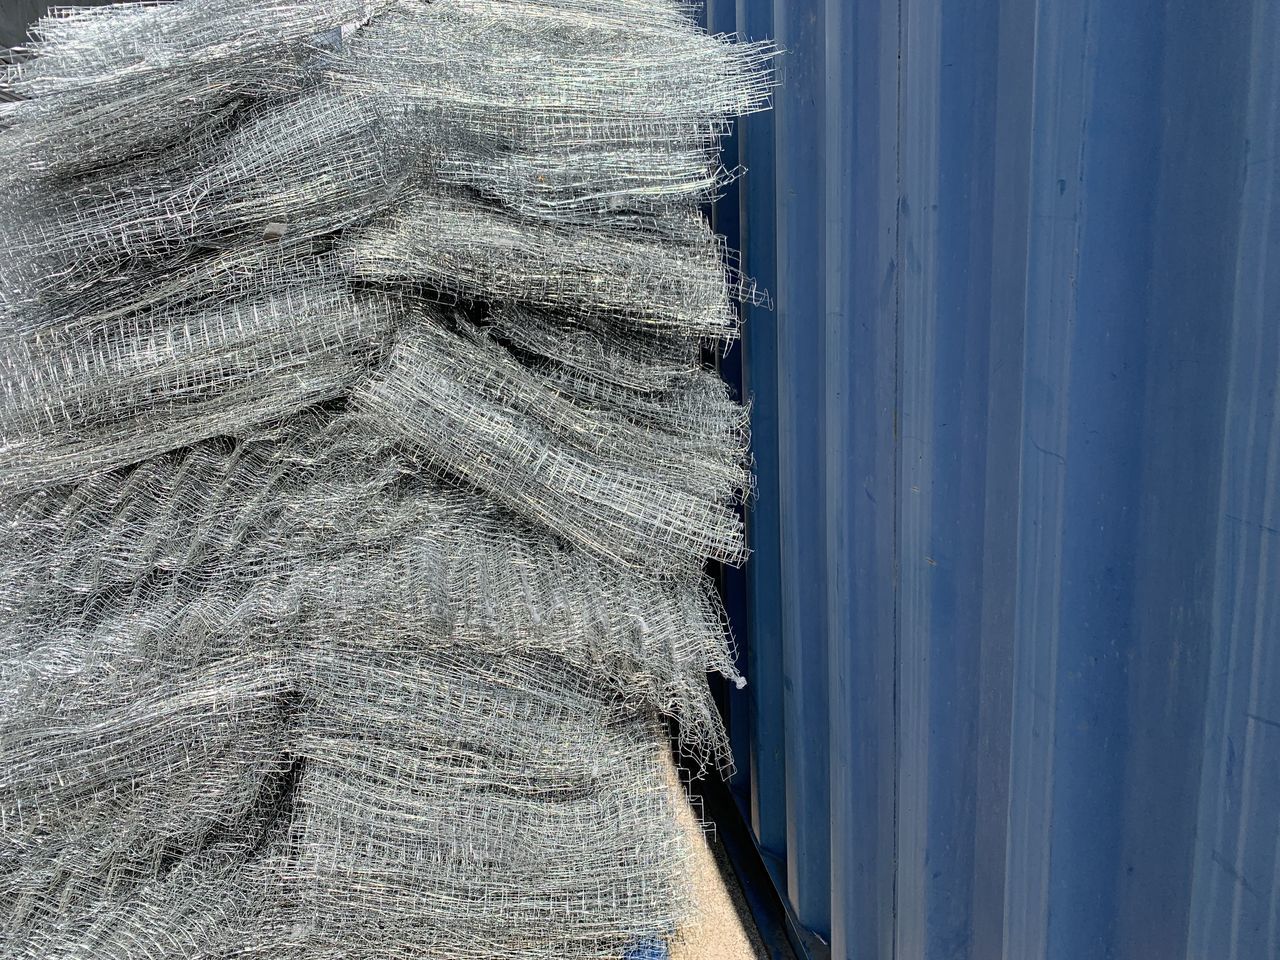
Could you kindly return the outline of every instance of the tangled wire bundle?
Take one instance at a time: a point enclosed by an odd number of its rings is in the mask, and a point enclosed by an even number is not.
[[[700,361],[703,347],[735,336],[735,300],[763,300],[703,221],[698,206],[738,173],[720,166],[717,147],[733,117],[768,107],[772,47],[703,34],[682,0],[182,0],[54,10],[3,73],[0,291],[0,958],[621,958],[636,944],[675,938],[690,914],[689,844],[661,758],[674,720],[681,748],[704,766],[731,762],[706,672],[740,682],[721,606],[702,565],[746,557],[737,507],[751,490],[747,410]]]

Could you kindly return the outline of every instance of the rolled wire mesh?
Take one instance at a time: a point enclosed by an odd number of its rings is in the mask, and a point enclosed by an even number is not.
[[[317,663],[315,708],[300,732],[300,752],[310,760],[299,786],[293,829],[301,836],[294,872],[309,934],[316,943],[355,949],[356,955],[414,956],[412,944],[431,943],[433,955],[464,958],[618,956],[646,930],[671,933],[688,911],[683,865],[688,852],[657,762],[662,732],[619,710],[591,684],[565,674],[551,662],[512,657],[459,661],[398,652],[371,669],[362,657],[343,665],[350,652],[338,646]],[[386,939],[360,950],[359,936],[372,916]],[[421,737],[418,717],[435,736]]]
[[[32,184],[0,194],[0,210],[9,226],[0,266],[8,300],[18,308],[88,291],[123,272],[138,274],[163,269],[194,246],[228,248],[276,230],[293,239],[328,235],[347,225],[367,220],[388,204],[398,188],[407,160],[384,134],[386,120],[366,102],[320,87],[292,100],[267,104],[253,111],[229,131],[198,137],[172,153],[163,164],[143,164],[55,191]]]
[[[715,155],[731,116],[767,107],[773,47],[703,35],[681,0],[210,0],[55,11],[6,73],[0,143],[17,158],[0,176],[0,501],[0,952],[14,958],[615,958],[638,943],[671,939],[689,918],[688,848],[659,759],[673,718],[684,750],[703,765],[728,765],[727,739],[705,678],[710,669],[741,683],[722,608],[702,563],[745,556],[737,504],[751,491],[746,410],[700,362],[701,342],[735,335],[735,300],[764,301],[696,211],[732,176]]]
[[[755,291],[726,269],[722,243],[695,214],[671,214],[653,229],[647,227],[619,233],[524,220],[460,194],[418,192],[384,222],[355,231],[343,242],[340,254],[353,276],[369,280],[424,283],[446,295],[466,300],[497,300],[603,318],[615,318],[624,324],[693,337],[731,338],[736,335],[736,314],[731,300],[754,298]]]
[[[703,446],[705,456],[738,465],[744,461],[749,440],[749,406],[734,401],[724,381],[712,371],[703,367],[697,353],[687,341],[620,330],[605,335],[590,329],[564,325],[557,318],[518,308],[500,307],[487,314],[484,327],[509,346],[551,391],[585,408],[609,413],[639,427],[658,429],[680,438],[681,443]]]
[[[581,407],[558,396],[496,344],[455,334],[428,322],[405,332],[384,368],[359,391],[355,402],[389,433],[418,452],[440,475],[462,477],[516,512],[545,525],[599,556],[629,565],[680,568],[705,557],[736,563],[744,558],[741,522],[732,507],[749,485],[744,434],[733,435],[734,423],[724,425],[723,443],[709,447],[683,441],[685,436],[652,429],[601,410]]]
[[[56,705],[58,725],[23,738],[8,728],[10,773],[0,793],[17,824],[5,823],[6,934],[31,957],[72,933],[76,952],[90,947],[110,956],[166,956],[181,941],[200,956],[307,955],[430,956],[471,957],[617,956],[640,936],[673,932],[690,909],[685,891],[688,838],[681,833],[658,759],[664,733],[583,676],[551,660],[423,653],[415,646],[385,646],[371,659],[368,643],[314,635],[279,655],[291,665],[289,699],[278,672],[260,672],[257,689],[247,685],[257,664],[230,658],[195,682],[131,700]],[[219,906],[240,908],[214,925],[181,896],[170,902],[153,896],[190,868],[187,883],[220,878],[228,858],[243,861],[255,901],[237,900],[235,889]],[[269,722],[288,724],[255,741],[234,725],[256,702],[267,705]],[[288,818],[287,840],[270,845],[270,861],[260,864],[274,812]],[[84,788],[99,768],[127,788],[108,797]],[[40,789],[47,792],[31,822],[21,810]],[[76,752],[91,753],[101,767],[81,765]],[[281,808],[281,776],[287,776],[288,804]],[[49,751],[54,735],[68,746]],[[25,850],[21,839],[41,831]],[[269,870],[268,883],[251,876]]]
[[[241,956],[242,938],[228,937],[228,932],[242,929],[246,918],[258,911],[274,884],[268,870],[258,865],[268,859],[256,852],[245,853],[237,843],[214,843],[191,855],[176,858],[158,878],[139,884],[118,897],[76,899],[57,906],[59,922],[15,931],[6,944],[6,956],[18,960],[44,960],[52,956],[72,960],[168,960],[175,957]]]
[[[412,462],[365,446],[355,417],[303,418],[281,436],[234,444],[215,440],[82,483],[10,499],[0,576],[5,618],[12,641],[53,631],[97,649],[131,623],[135,645],[150,635],[167,647],[235,650],[261,636],[322,631],[338,636],[375,626],[382,636],[439,647],[462,644],[484,651],[527,650],[553,653],[615,689],[628,700],[678,718],[686,747],[698,756],[724,762],[723,733],[702,676],[709,669],[736,677],[715,591],[699,574],[656,580],[619,570],[460,492],[412,477]]]
[[[725,176],[714,159],[714,149],[730,118],[766,107],[772,82],[764,67],[775,53],[770,45],[735,43],[699,32],[680,5],[659,1],[616,3],[564,0],[512,4],[503,0],[440,0],[432,4],[407,4],[363,30],[347,50],[329,59],[338,86],[391,98],[423,118],[417,133],[445,146],[461,133],[480,159],[445,159],[441,176],[474,186],[508,204],[553,216],[638,208],[705,196]]]
[[[36,336],[12,345],[0,361],[4,387],[0,412],[0,488],[20,489],[49,485],[132,462],[173,447],[280,418],[306,406],[344,394],[369,370],[389,341],[398,312],[379,294],[354,293],[322,269],[300,269],[279,276],[274,286],[264,283],[254,296],[205,309],[159,308],[104,334],[60,344],[57,333]]]
[[[140,885],[163,877],[175,859],[195,854],[213,843],[245,853],[254,845],[252,822],[263,786],[288,766],[280,747],[287,715],[281,694],[290,686],[287,672],[263,658],[234,658],[157,687],[146,671],[122,676],[102,671],[69,690],[64,682],[57,696],[23,697],[6,683],[10,706],[21,704],[21,712],[7,709],[0,723],[0,927],[8,940],[21,941],[25,932],[59,924],[72,904],[127,898]]]
[[[241,102],[295,94],[304,84],[312,54],[332,42],[328,33],[362,21],[391,5],[383,0],[205,0],[199,3],[117,3],[103,6],[57,8],[33,26],[31,44],[18,50],[0,79],[0,90],[20,99],[7,112],[8,131],[0,133],[6,156],[14,160],[0,176],[66,176],[153,152],[181,141]]]
[[[694,341],[650,331],[609,328],[586,322],[576,315],[563,316],[510,304],[496,304],[488,311],[484,322],[493,333],[532,363],[545,376],[575,383],[577,393],[588,395],[595,388],[619,387],[640,392],[660,392],[681,379],[697,373],[702,370],[698,344]]]
[[[526,217],[583,224],[598,222],[600,215],[623,210],[656,215],[670,208],[676,200],[698,203],[713,200],[739,173],[707,158],[707,150],[692,148],[637,146],[587,152],[579,150],[557,152],[549,148],[477,153],[447,152],[436,161],[434,171],[443,181],[465,187]]]

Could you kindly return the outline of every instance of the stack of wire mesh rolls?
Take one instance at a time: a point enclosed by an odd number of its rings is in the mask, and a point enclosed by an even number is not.
[[[736,335],[737,301],[764,297],[735,269],[699,208],[735,175],[717,160],[731,118],[769,107],[772,47],[704,34],[682,0],[181,0],[53,10],[9,59],[0,118],[0,642],[0,957],[19,959],[619,958],[672,941],[690,915],[689,846],[661,760],[671,738],[703,769],[732,762],[706,679],[711,670],[740,683],[722,610],[703,565],[745,559],[739,504],[752,492],[746,409],[701,358]]]

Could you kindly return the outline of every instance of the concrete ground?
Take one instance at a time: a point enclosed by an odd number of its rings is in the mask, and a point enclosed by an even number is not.
[[[683,931],[671,951],[670,960],[766,960],[767,956],[731,867],[714,835],[703,835],[699,818],[684,796],[683,790],[677,784],[685,826],[691,833],[695,854],[693,862],[693,887],[696,899],[696,921]]]

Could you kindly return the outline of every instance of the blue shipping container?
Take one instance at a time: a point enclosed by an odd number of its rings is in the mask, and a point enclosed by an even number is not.
[[[810,953],[850,960],[1271,960],[1280,957],[1280,389],[1280,6],[1269,0],[707,0],[709,26],[784,46],[775,112],[745,119],[729,148],[750,171],[713,214],[777,309],[747,308],[743,345],[726,366],[753,401],[759,495],[747,515],[753,560],[724,581],[751,686],[725,697],[740,770],[730,788]]]

